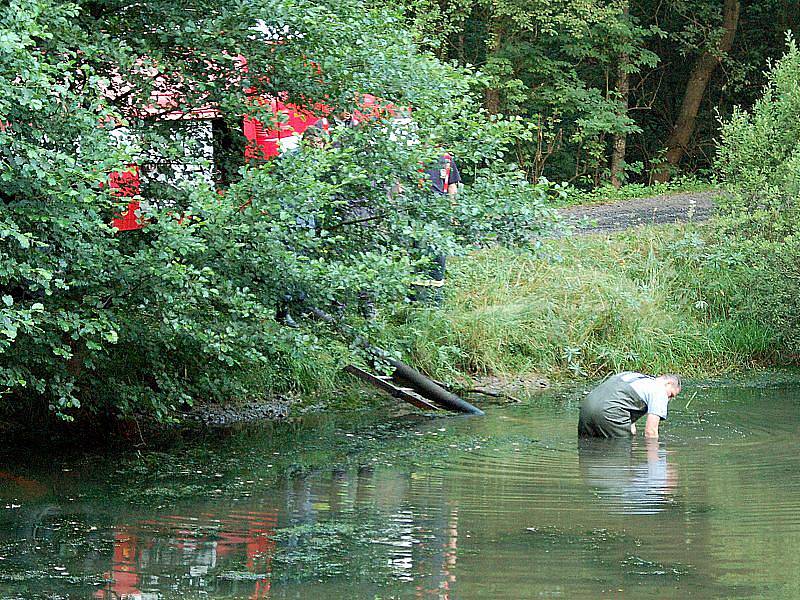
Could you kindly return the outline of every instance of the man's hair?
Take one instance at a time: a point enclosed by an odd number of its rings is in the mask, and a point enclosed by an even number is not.
[[[682,384],[680,376],[676,374],[665,374],[661,376],[668,382],[676,386],[678,390],[682,389]]]

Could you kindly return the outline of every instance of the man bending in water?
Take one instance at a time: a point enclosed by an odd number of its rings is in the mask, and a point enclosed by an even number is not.
[[[681,392],[681,381],[677,375],[664,375],[653,377],[633,372],[623,372],[609,378],[587,395],[581,404],[578,429],[579,437],[628,437],[636,434],[635,422],[646,413],[645,431],[644,435],[648,438],[658,438],[659,423],[662,419],[666,419],[668,402]]]

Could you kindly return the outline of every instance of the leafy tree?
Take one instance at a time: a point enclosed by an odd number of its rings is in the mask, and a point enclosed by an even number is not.
[[[239,1],[14,0],[0,3],[0,387],[7,410],[36,408],[66,417],[151,412],[162,418],[198,399],[224,401],[302,385],[314,377],[316,358],[342,351],[334,333],[308,322],[296,331],[275,323],[275,306],[285,294],[306,296],[315,306],[346,305],[346,317],[358,323],[357,298],[364,289],[385,303],[402,301],[432,250],[454,252],[463,244],[523,241],[551,226],[552,218],[542,207],[545,186],[531,186],[502,160],[523,130],[518,120],[494,118],[478,109],[477,80],[470,72],[446,66],[410,42],[398,12],[347,2],[304,0],[290,4],[268,0]],[[119,233],[110,223],[127,201],[109,190],[108,175],[157,155],[179,159],[185,155],[186,137],[165,132],[164,112],[184,114],[203,106],[218,109],[227,121],[221,151],[241,152],[243,115],[252,115],[268,123],[276,117],[254,97],[280,96],[308,108],[352,109],[363,91],[413,109],[418,131],[401,138],[389,122],[379,119],[358,129],[335,128],[336,149],[305,147],[278,160],[226,167],[226,180],[220,189],[201,179],[143,189],[142,230]],[[420,169],[446,149],[454,151],[473,184],[454,209],[448,199],[431,193]],[[170,104],[154,105],[152,95],[167,91]]]
[[[800,346],[798,333],[798,267],[800,260],[798,217],[800,213],[800,88],[800,53],[794,40],[790,37],[786,55],[771,66],[763,93],[750,111],[736,108],[731,118],[723,123],[717,164],[729,190],[719,206],[726,216],[713,249],[711,266],[726,271],[726,276],[740,281],[740,295],[730,300],[734,309],[748,314],[770,326],[778,340],[793,354]]]
[[[488,111],[521,116],[530,128],[530,137],[517,146],[517,160],[533,180],[542,175],[588,187],[610,182],[617,186],[628,180],[666,179],[678,169],[710,168],[717,132],[717,111],[726,116],[735,104],[751,106],[764,82],[762,70],[768,58],[780,55],[785,31],[796,26],[796,3],[773,0],[750,2],[714,0],[644,0],[529,2],[510,0],[406,0],[407,16],[418,32],[418,38],[442,57],[477,66],[485,76],[484,104]]]
[[[518,160],[533,180],[546,173],[558,179],[599,181],[606,166],[606,145],[612,136],[620,137],[640,130],[626,112],[627,93],[624,88],[627,79],[618,79],[617,74],[631,75],[657,63],[657,57],[645,47],[645,40],[659,30],[643,28],[636,16],[632,16],[625,1],[603,2],[568,0],[557,2],[517,2],[513,0],[481,0],[443,4],[418,0],[412,4],[411,13],[431,44],[446,49],[446,56],[478,65],[485,76],[485,106],[489,112],[521,115],[530,125],[531,136],[517,147]],[[624,170],[624,155],[616,163],[617,171]],[[440,39],[443,32],[449,33],[446,40]],[[437,15],[427,20],[421,16]]]

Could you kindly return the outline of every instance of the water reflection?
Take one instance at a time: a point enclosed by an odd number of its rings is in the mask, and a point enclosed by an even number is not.
[[[97,567],[106,583],[93,594],[98,600],[160,598],[168,589],[194,590],[215,597],[219,595],[255,599],[279,598],[298,581],[306,581],[306,585],[320,585],[319,597],[327,595],[322,584],[307,583],[320,577],[334,577],[371,572],[373,576],[414,585],[414,598],[450,599],[455,583],[459,533],[459,510],[457,504],[421,510],[408,502],[416,493],[431,494],[431,481],[400,470],[386,469],[377,474],[369,466],[296,477],[268,496],[272,508],[257,510],[201,510],[138,518],[128,514],[107,532],[114,538],[111,556],[96,556]],[[280,585],[284,589],[276,595],[273,586]]]
[[[697,598],[800,597],[800,580],[793,560],[800,546],[800,452],[796,435],[798,394],[761,402],[746,395],[738,413],[726,404],[724,424],[701,421],[695,415],[675,410],[669,433],[671,445],[588,440],[575,447],[574,414],[558,406],[522,406],[488,412],[486,419],[446,419],[374,425],[327,425],[321,421],[246,431],[170,453],[157,453],[126,461],[94,459],[0,465],[0,597],[125,598],[147,599],[183,597],[288,599],[323,598],[387,598],[410,599],[563,597]]]
[[[666,448],[656,440],[602,439],[579,439],[579,463],[581,475],[584,481],[609,508],[612,513],[625,514],[653,514],[661,512],[671,502],[677,483],[677,475],[674,468],[668,463]]]
[[[159,597],[158,591],[177,585],[184,589],[204,589],[208,587],[209,578],[227,571],[232,591],[254,600],[268,597],[270,583],[269,576],[275,544],[272,538],[275,530],[277,513],[273,511],[249,511],[224,514],[208,513],[197,515],[173,514],[154,519],[138,520],[114,527],[111,568],[103,574],[107,582],[93,597],[100,599]]]

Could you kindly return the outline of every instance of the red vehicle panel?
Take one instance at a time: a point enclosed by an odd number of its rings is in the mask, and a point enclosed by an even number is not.
[[[315,105],[313,111],[274,98],[269,100],[257,99],[261,103],[269,102],[269,109],[275,116],[276,127],[268,130],[263,123],[254,117],[246,116],[242,119],[243,133],[247,141],[243,158],[250,160],[269,160],[280,155],[283,150],[299,143],[300,137],[305,130],[322,119],[324,129],[328,130],[329,126],[325,116],[331,113],[331,109],[322,104]],[[359,109],[353,112],[353,119],[360,122],[396,116],[400,112],[394,104],[384,102],[370,94],[362,94],[358,99]],[[112,172],[109,177],[109,184],[114,194],[123,197],[136,196],[140,190],[140,177],[137,165],[132,165],[129,171]],[[139,215],[140,205],[139,201],[131,200],[123,211],[113,217],[112,226],[121,231],[140,230],[144,226]],[[204,115],[192,113],[191,118],[204,118]]]
[[[122,197],[130,197],[138,195],[140,190],[140,180],[138,167],[135,165],[131,165],[129,170],[125,171],[116,171],[109,174],[109,185],[112,195]],[[115,215],[112,221],[112,226],[121,231],[125,231],[134,230],[142,228],[142,224],[139,218],[140,202],[135,200],[130,200],[123,211]]]

